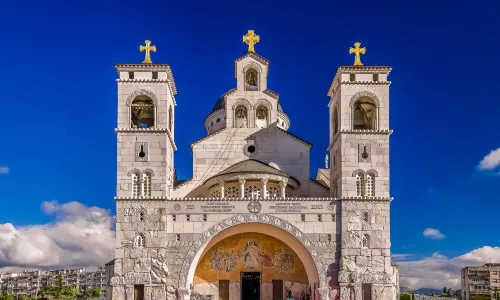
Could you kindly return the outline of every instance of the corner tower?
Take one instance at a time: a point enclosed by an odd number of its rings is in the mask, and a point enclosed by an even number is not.
[[[350,49],[350,53],[355,55],[354,66],[340,66],[328,91],[330,120],[330,195],[339,200],[341,217],[340,223],[339,258],[338,282],[341,299],[395,299],[396,289],[397,269],[391,264],[390,249],[390,210],[389,169],[389,137],[392,132],[389,128],[389,85],[388,76],[391,70],[389,66],[365,66],[361,63],[360,54],[365,54],[366,48],[360,48],[360,43],[355,43],[355,47]]]
[[[140,64],[117,64],[115,67],[119,75],[118,82],[118,126],[115,130],[118,136],[118,146],[117,199],[127,198],[133,200],[159,198],[165,198],[170,195],[173,187],[174,174],[173,163],[173,153],[176,148],[174,140],[175,96],[177,91],[169,64],[152,64],[149,51],[156,51],[156,47],[150,45],[150,41],[146,41],[146,46],[141,46],[140,50],[146,52],[145,60]]]

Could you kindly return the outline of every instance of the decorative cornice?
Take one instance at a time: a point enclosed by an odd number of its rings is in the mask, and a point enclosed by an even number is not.
[[[124,197],[116,196],[115,195],[114,200],[119,201],[142,201],[146,200],[153,201],[165,201],[168,199],[165,197],[150,196],[146,197],[142,196],[134,197]]]
[[[332,143],[328,146],[327,151],[331,151],[330,150],[333,146],[341,134],[363,134],[384,135],[391,135],[393,132],[393,130],[384,129],[382,130],[365,130],[358,129],[354,130],[339,130],[332,139]]]
[[[327,197],[292,197],[260,198],[249,198],[227,197],[222,198],[210,197],[188,197],[184,198],[150,197],[119,197],[117,196],[113,199],[124,201],[141,201],[145,200],[156,201],[236,201],[278,201],[298,201],[302,202],[319,201],[329,202],[336,201],[377,201],[375,202],[384,201],[391,201],[395,198],[391,197],[377,197],[373,196],[351,197],[343,197],[339,198]]]
[[[234,61],[234,75],[236,79],[237,77],[237,63],[247,57],[251,57],[261,63],[267,66],[267,73],[269,73],[269,67],[270,61],[263,57],[264,56],[259,55],[254,52],[247,52],[247,53],[238,58]]]
[[[246,173],[243,171],[239,172],[230,174],[223,174],[221,175],[217,174],[213,176],[208,179],[203,183],[205,187],[210,187],[219,183],[221,180],[226,182],[231,181],[235,181],[240,179],[251,180],[259,180],[267,177],[270,181],[281,182],[285,180],[289,180],[288,184],[294,188],[298,188],[300,182],[294,178],[289,176],[284,176],[266,173]]]
[[[166,134],[168,137],[171,143],[174,150],[177,150],[177,148],[170,131],[166,128],[157,128],[152,127],[148,128],[115,128],[114,132],[119,133],[138,133],[151,134],[155,134],[159,135],[162,134]]]
[[[285,130],[278,127],[277,126],[277,130],[282,132],[300,142],[312,148],[313,145],[310,143],[289,132]]]
[[[354,73],[378,72],[389,74],[391,72],[392,68],[388,66],[340,66],[337,71],[332,81],[329,89],[327,93],[328,96],[332,97],[334,93],[333,89],[334,85],[341,73],[345,72]],[[365,84],[363,83],[359,83],[358,81],[358,84]],[[344,83],[346,82],[342,82],[340,83]]]
[[[177,90],[175,82],[171,68],[169,64],[122,64],[120,63],[115,65],[115,67],[118,72],[123,71],[166,71],[169,85],[171,85],[172,94],[175,95],[177,94]],[[175,104],[175,99],[174,102]]]
[[[279,100],[280,96],[279,94],[269,89],[267,89],[263,91],[263,93],[275,99]]]
[[[389,81],[342,81],[341,84],[358,85],[389,85],[393,82]]]
[[[227,127],[223,128],[210,134],[191,143],[191,151],[193,147],[193,146],[213,136],[227,129]]]

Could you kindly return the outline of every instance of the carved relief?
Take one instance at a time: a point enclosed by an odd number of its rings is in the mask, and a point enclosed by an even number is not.
[[[138,162],[144,162],[148,161],[148,143],[146,142],[136,142],[135,145],[135,161]]]
[[[168,266],[167,265],[165,261],[158,259],[152,258],[151,261],[151,278],[154,284],[155,283],[166,283],[166,279],[169,274]]]
[[[362,143],[358,144],[358,161],[361,162],[371,162],[371,148],[370,144],[366,143]]]
[[[151,271],[151,260],[148,258],[137,258],[135,261],[134,272],[147,272]]]
[[[227,219],[210,228],[195,241],[188,251],[183,262],[180,272],[180,286],[186,286],[188,278],[188,271],[197,252],[199,252],[203,245],[207,243],[213,236],[218,234],[220,231],[239,224],[246,223],[252,223],[257,222],[272,225],[280,228],[294,235],[304,246],[312,257],[318,272],[320,274],[324,273],[324,267],[318,254],[318,251],[314,245],[305,234],[302,234],[298,228],[286,221],[271,215],[239,214]]]
[[[115,276],[111,278],[111,285],[125,285],[144,284],[148,284],[151,282],[151,278],[149,273],[138,273],[130,272],[128,273],[127,273],[123,276]]]

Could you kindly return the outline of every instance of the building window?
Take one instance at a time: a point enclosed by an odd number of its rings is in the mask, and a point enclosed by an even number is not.
[[[279,198],[280,196],[280,188],[275,186],[269,186],[267,189],[267,194],[268,198]]]
[[[149,172],[145,172],[143,175],[143,196],[146,197],[150,197],[151,195],[151,175]]]
[[[176,220],[176,215],[172,215],[172,219],[174,223]]]
[[[134,72],[128,72],[129,79],[134,79]]]
[[[171,133],[172,133],[172,129],[174,120],[173,119],[173,115],[172,106],[169,107],[168,116],[168,128]]]
[[[368,234],[366,234],[362,236],[362,247],[365,248],[369,248],[369,239],[370,239]]]
[[[176,234],[176,241],[180,241],[180,234]]]
[[[132,175],[132,195],[135,199],[136,198],[140,196],[140,175],[138,172],[134,172]]]
[[[226,189],[225,190],[225,197],[232,198],[238,198],[240,197],[239,192],[239,188],[237,186],[233,185],[231,186],[230,186]]]
[[[331,219],[334,223],[336,220],[336,215],[335,214],[331,214]]]
[[[206,222],[207,220],[207,214],[203,214],[203,222]]]
[[[186,221],[190,222],[188,221],[190,221],[190,216],[188,213],[186,216]]]
[[[139,215],[139,219],[140,221],[144,221],[144,212],[140,212]]]
[[[332,238],[332,235],[331,234],[327,234],[327,241],[329,241],[330,242]]]
[[[371,196],[371,197],[375,196],[375,174],[371,173],[368,173],[366,177],[366,196]]]
[[[138,234],[135,238],[134,243],[134,247],[137,248],[144,248],[145,244],[145,240],[143,235],[142,234]]]
[[[322,216],[323,215],[319,214],[317,216],[319,222],[322,222]]]
[[[245,188],[245,193],[244,197],[247,198],[260,198],[261,196],[261,189],[255,185],[250,185]]]
[[[240,105],[236,107],[235,114],[235,123],[236,121],[235,127],[240,128],[247,128],[248,126],[248,111],[246,107],[242,105]]]
[[[373,74],[373,81],[377,82],[378,80],[379,82],[379,74]]]
[[[360,172],[359,171],[356,175],[356,194],[359,198],[360,197],[364,195],[364,177],[362,173]]]
[[[376,130],[377,114],[377,109],[374,101],[370,97],[364,96],[366,97],[362,97],[355,102],[352,109],[352,114],[353,129],[358,130]]]
[[[158,72],[152,72],[152,79],[158,79]]]
[[[304,223],[305,219],[305,214],[301,214],[301,221],[303,221]]]
[[[256,110],[256,120],[255,120],[257,129],[258,128],[266,128],[268,125],[268,111],[267,107],[260,105]]]
[[[247,70],[245,76],[245,90],[250,91],[257,91],[258,89],[258,74],[256,70],[251,68]]]
[[[131,127],[134,128],[150,128],[155,126],[155,106],[152,100],[146,96],[138,96],[132,101],[130,109],[130,113]]]
[[[368,222],[369,217],[368,212],[363,212],[362,219],[364,222]]]
[[[356,74],[350,74],[350,81],[356,81]]]

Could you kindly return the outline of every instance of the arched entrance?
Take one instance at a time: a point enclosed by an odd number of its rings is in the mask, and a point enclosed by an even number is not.
[[[320,280],[320,274],[325,274],[318,256],[318,252],[308,237],[297,228],[285,220],[269,215],[239,214],[218,223],[201,235],[188,252],[180,273],[179,289],[188,291],[196,288],[212,291],[214,298],[219,298],[219,285],[229,285],[232,291],[229,299],[240,299],[246,286],[246,278],[255,283],[260,280],[262,289],[259,295],[261,300],[273,299],[272,286],[276,290],[282,283],[284,292],[291,289],[299,297],[301,292],[310,293],[324,280]]]

